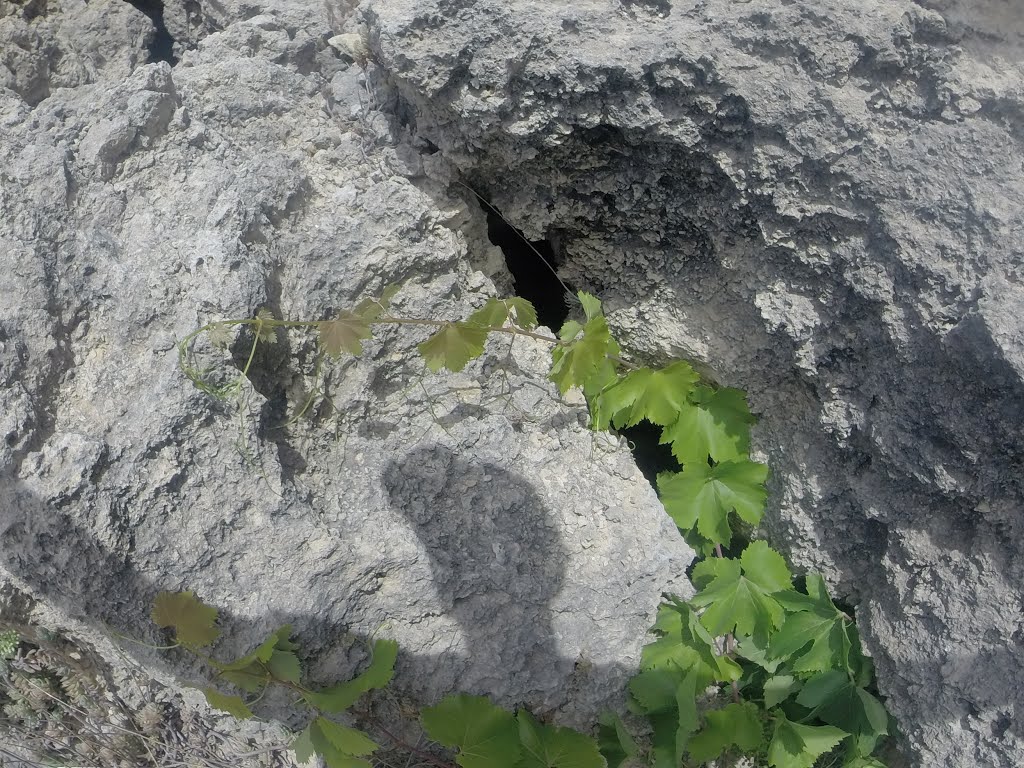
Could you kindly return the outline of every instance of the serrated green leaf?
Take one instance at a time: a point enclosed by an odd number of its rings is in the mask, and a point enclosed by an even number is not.
[[[217,615],[216,609],[203,603],[197,599],[192,591],[187,591],[174,593],[165,591],[158,594],[154,601],[151,618],[160,627],[170,627],[174,629],[177,642],[192,648],[200,648],[211,644],[219,637],[220,631],[215,626]]]
[[[392,678],[399,645],[394,640],[376,640],[371,648],[372,659],[368,668],[351,680],[343,682],[322,690],[304,694],[305,701],[323,712],[334,713],[344,711],[357,701],[361,695],[369,690],[383,688]]]
[[[276,649],[287,650],[293,650],[296,646],[288,640],[293,627],[289,624],[282,626],[275,630],[252,652],[234,661],[224,663],[211,659],[210,663],[220,671],[257,670],[261,675],[263,670],[256,662],[268,662]]]
[[[852,735],[856,754],[867,755],[873,751],[879,739],[888,733],[888,715],[883,705],[871,694],[851,682],[846,673],[838,670],[829,670],[808,680],[796,700],[799,704],[812,710],[812,715],[824,722],[842,729]]]
[[[227,713],[238,719],[248,719],[254,716],[253,713],[242,698],[236,695],[232,695],[224,694],[213,688],[208,687],[202,690],[211,707]]]
[[[767,466],[744,460],[722,462],[713,467],[697,462],[686,466],[682,473],[663,473],[658,476],[658,486],[663,506],[679,527],[685,531],[696,526],[701,535],[717,543],[729,545],[732,534],[727,518],[732,510],[753,526],[760,522],[767,493],[763,486],[768,474]]]
[[[681,761],[684,754],[691,742],[691,737],[698,728],[699,722],[696,700],[698,689],[698,683],[697,674],[692,671],[684,677],[676,691],[676,700],[678,716],[678,724],[676,732],[675,758],[677,766]]]
[[[364,317],[354,312],[347,310],[342,310],[335,319],[318,323],[318,336],[320,344],[324,351],[333,358],[337,359],[344,353],[358,355],[362,353],[362,346],[361,341],[372,337],[369,321]]]
[[[777,717],[773,735],[768,751],[769,765],[775,768],[811,768],[818,757],[834,748],[838,743],[849,735],[845,732],[832,726],[810,726],[792,722],[781,714]]]
[[[294,752],[299,763],[305,763],[311,759],[315,753],[315,747],[312,740],[312,722],[290,743],[290,749]]]
[[[570,319],[565,322],[560,330],[558,335],[560,340],[567,342],[573,341],[583,332],[584,328],[582,324],[575,320]]]
[[[769,657],[775,659],[789,659],[793,670],[798,673],[819,672],[838,667],[844,670],[848,668],[850,644],[843,621],[839,619],[825,619],[810,611],[790,615],[772,641],[769,647]],[[806,652],[799,652],[810,644]]]
[[[704,558],[693,567],[690,578],[691,583],[699,590],[704,588],[723,572],[728,572],[740,566],[734,559],[716,557]]]
[[[492,703],[485,697],[460,694],[446,697],[438,705],[424,709],[421,713],[421,723],[430,738],[447,747],[458,749],[456,761],[463,768],[506,768],[517,763],[522,752],[518,725],[513,715]]]
[[[600,752],[594,739],[568,728],[544,725],[537,722],[527,710],[520,710],[516,717],[519,728],[519,739],[522,746],[522,756],[517,768],[606,768],[606,763]]]
[[[337,751],[350,756],[361,756],[371,754],[378,748],[377,744],[361,731],[334,722],[323,717],[319,717],[313,722],[323,736]]]
[[[771,660],[767,658],[768,635],[742,638],[735,647],[735,652],[739,657],[753,662],[770,674],[775,674],[783,663],[779,661]]]
[[[269,671],[276,679],[295,683],[299,683],[302,675],[300,662],[296,655],[290,651],[286,651],[276,650],[272,655],[267,664]]]
[[[859,665],[851,663],[851,655],[859,655],[859,645],[855,628],[831,600],[824,582],[819,575],[811,573],[806,580],[809,596],[792,591],[779,592],[777,598],[784,608],[791,612],[768,648],[768,659],[790,659],[794,672],[822,672],[835,668],[854,673]]]
[[[719,655],[714,639],[701,623],[696,613],[688,604],[673,598],[659,608],[659,617],[653,630],[661,633],[662,637],[642,649],[641,669],[670,668],[694,674],[698,687],[702,688],[713,682],[725,682],[737,680],[742,676],[742,671],[736,663],[725,655]]]
[[[669,711],[675,711],[677,704],[675,694],[682,677],[682,671],[660,668],[641,671],[631,679],[628,685],[630,693],[642,712],[646,714],[652,714]]]
[[[749,425],[755,421],[748,409],[745,396],[741,390],[726,388],[716,390],[701,386],[694,389],[690,395],[687,403],[680,408],[678,419],[671,423],[663,430],[660,443],[671,444],[673,454],[683,464],[706,460],[709,455],[717,462],[745,459],[749,450]]]
[[[587,322],[583,329],[583,336],[567,346],[556,346],[552,351],[553,365],[548,377],[556,384],[563,395],[574,386],[585,387],[594,376],[601,376],[604,364],[610,355],[617,356],[621,350],[612,336],[604,318],[599,316]],[[563,327],[563,333],[569,324]]]
[[[473,324],[488,327],[502,327],[508,318],[508,307],[504,301],[496,298],[490,298],[483,306],[476,310],[467,318],[467,322]]]
[[[333,722],[322,717],[318,717],[307,727],[308,742],[312,744],[313,750],[322,757],[328,768],[371,768],[371,763],[358,756],[372,753],[378,746],[360,732]],[[301,743],[299,747],[306,750],[306,743]],[[297,747],[294,741],[293,749]]]
[[[602,315],[602,309],[600,300],[588,293],[580,291],[577,295],[580,302],[583,308],[588,321],[592,320]]]
[[[513,323],[520,328],[527,330],[532,330],[537,327],[538,321],[536,310],[531,302],[521,297],[512,297],[505,299],[505,303],[509,311],[513,316]]]
[[[762,585],[741,573],[741,561],[733,560],[730,566],[721,565],[719,574],[690,601],[693,606],[705,609],[699,620],[714,637],[734,633],[740,638],[747,636],[767,636],[782,623],[784,615],[783,608]]]
[[[618,768],[624,762],[636,756],[640,752],[639,747],[618,715],[612,712],[605,711],[599,718],[598,739],[598,747],[609,768]]]
[[[488,333],[486,329],[462,323],[446,323],[440,330],[418,346],[417,348],[431,371],[437,373],[443,368],[456,372],[461,372],[469,361],[483,354]]]
[[[631,371],[601,393],[595,409],[597,426],[602,429],[611,423],[617,426],[634,426],[644,419],[656,425],[667,425],[677,420],[682,409],[688,406],[687,399],[699,377],[687,362],[678,361],[660,370],[645,368]]]
[[[705,727],[691,739],[688,747],[689,755],[700,764],[714,759],[733,746],[749,753],[759,750],[763,744],[764,736],[757,706],[749,702],[730,704],[721,709],[705,712]]]
[[[679,768],[679,762],[676,757],[677,749],[679,720],[678,713],[673,709],[669,711],[648,715],[648,719],[652,729],[651,748],[653,759],[653,768]]]
[[[764,706],[769,709],[784,701],[789,698],[792,694],[800,689],[801,683],[792,675],[784,674],[770,677],[765,682],[763,687],[764,695]]]
[[[766,541],[754,541],[746,547],[741,556],[740,560],[744,575],[748,579],[762,587],[766,592],[771,593],[792,589],[792,575],[782,555],[770,548]]]
[[[596,371],[590,375],[583,385],[583,392],[590,406],[591,416],[591,428],[601,432],[604,428],[597,422],[598,416],[596,409],[600,393],[613,384],[618,380],[618,365],[610,358],[606,357],[599,365]]]
[[[257,663],[253,663],[245,669],[220,671],[219,675],[225,680],[250,693],[258,692],[269,683],[269,676],[266,670]]]

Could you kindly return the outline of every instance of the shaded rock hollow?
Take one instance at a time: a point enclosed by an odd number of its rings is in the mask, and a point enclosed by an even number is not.
[[[532,238],[554,242],[564,278],[603,297],[625,342],[658,362],[679,355],[696,358],[722,383],[746,388],[760,420],[755,440],[774,471],[766,533],[801,566],[820,569],[858,609],[858,620],[878,666],[879,684],[918,764],[1015,766],[1024,761],[1024,646],[1022,537],[1024,437],[1024,184],[1024,19],[1013,4],[990,2],[705,2],[536,4],[531,2],[370,0],[361,6],[375,53],[406,102],[410,125]]]

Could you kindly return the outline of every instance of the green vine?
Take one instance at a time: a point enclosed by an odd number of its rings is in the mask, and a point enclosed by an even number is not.
[[[193,331],[178,346],[182,369],[199,389],[221,399],[241,396],[259,344],[274,342],[278,329],[315,331],[320,345],[314,375],[319,378],[325,360],[359,354],[377,325],[415,325],[434,330],[417,348],[430,371],[460,371],[483,352],[490,334],[531,337],[552,344],[551,379],[563,395],[575,386],[585,393],[594,430],[622,429],[647,421],[661,428],[661,443],[669,445],[683,471],[662,473],[656,481],[662,503],[687,541],[705,557],[691,572],[697,592],[689,601],[669,596],[659,609],[652,642],[643,648],[640,672],[629,683],[628,710],[646,724],[646,739],[636,739],[616,714],[603,715],[595,739],[568,729],[540,724],[527,712],[509,713],[481,697],[455,695],[422,712],[421,724],[434,741],[455,751],[455,761],[464,768],[617,768],[625,761],[663,768],[734,764],[742,756],[775,768],[841,765],[845,768],[885,768],[872,754],[891,726],[888,713],[872,692],[874,668],[862,652],[854,619],[833,604],[822,576],[810,572],[799,589],[783,557],[762,541],[753,541],[734,557],[726,557],[736,523],[756,528],[764,512],[768,467],[749,458],[751,415],[743,392],[704,382],[689,363],[678,360],[659,370],[636,366],[623,359],[597,298],[580,292],[584,321],[568,320],[554,339],[536,332],[536,311],[524,298],[491,299],[461,322],[388,315],[397,288],[389,288],[381,297],[366,300],[326,321],[285,321],[262,309],[255,317],[214,322]],[[292,744],[301,759],[319,753],[331,768],[364,764],[376,746],[365,734],[324,717],[347,710],[366,691],[387,685],[398,648],[392,641],[376,641],[371,666],[356,679],[319,692],[304,687],[289,627],[280,628],[252,653],[226,665],[198,651],[216,639],[215,611],[187,593],[162,593],[153,611],[158,625],[175,627],[179,644],[203,657],[221,679],[249,694],[260,694],[270,682],[291,688],[317,715]],[[239,327],[248,327],[252,335],[244,365],[233,379],[223,380],[214,368],[200,369],[194,345],[204,334],[214,346],[228,347]],[[211,688],[205,692],[211,705],[238,717],[252,717],[252,701]]]

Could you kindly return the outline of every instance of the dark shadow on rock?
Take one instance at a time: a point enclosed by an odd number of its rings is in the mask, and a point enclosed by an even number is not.
[[[525,676],[527,680],[550,681],[552,674],[571,673],[573,660],[560,658],[552,627],[549,603],[562,587],[566,557],[553,518],[527,480],[496,465],[459,457],[446,447],[436,445],[417,449],[388,465],[382,479],[393,507],[405,518],[429,556],[434,586],[443,609],[457,620],[462,633],[462,646],[453,646],[453,662],[463,667],[458,678],[478,690],[501,691],[505,678]]]

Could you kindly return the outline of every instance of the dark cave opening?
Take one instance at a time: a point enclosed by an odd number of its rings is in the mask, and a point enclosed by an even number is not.
[[[572,295],[566,292],[573,289],[562,282],[557,275],[558,259],[550,242],[545,240],[530,242],[521,231],[507,222],[496,208],[481,198],[480,204],[487,217],[488,235],[491,242],[502,250],[508,268],[513,277],[516,294],[530,301],[536,307],[539,323],[558,333],[568,316]]]
[[[177,58],[174,53],[174,39],[167,28],[164,18],[164,5],[162,0],[125,0],[131,5],[150,19],[154,27],[154,32],[149,44],[149,63],[164,61],[173,67],[177,62]]]
[[[493,205],[480,197],[480,204],[487,217],[488,235],[491,242],[502,250],[508,268],[513,277],[516,294],[532,302],[537,310],[539,322],[557,332],[567,319],[574,296],[567,294],[567,287],[557,276],[559,261],[549,241],[529,241],[521,231],[509,223]],[[636,425],[615,430],[626,438],[637,465],[647,480],[655,487],[659,472],[680,472],[682,468],[672,453],[669,444],[660,444],[661,428],[645,420]]]
[[[672,453],[670,444],[660,444],[662,428],[646,420],[643,420],[634,426],[617,429],[618,433],[627,439],[631,451],[638,467],[649,482],[656,487],[657,475],[662,472],[679,472],[683,468]]]

